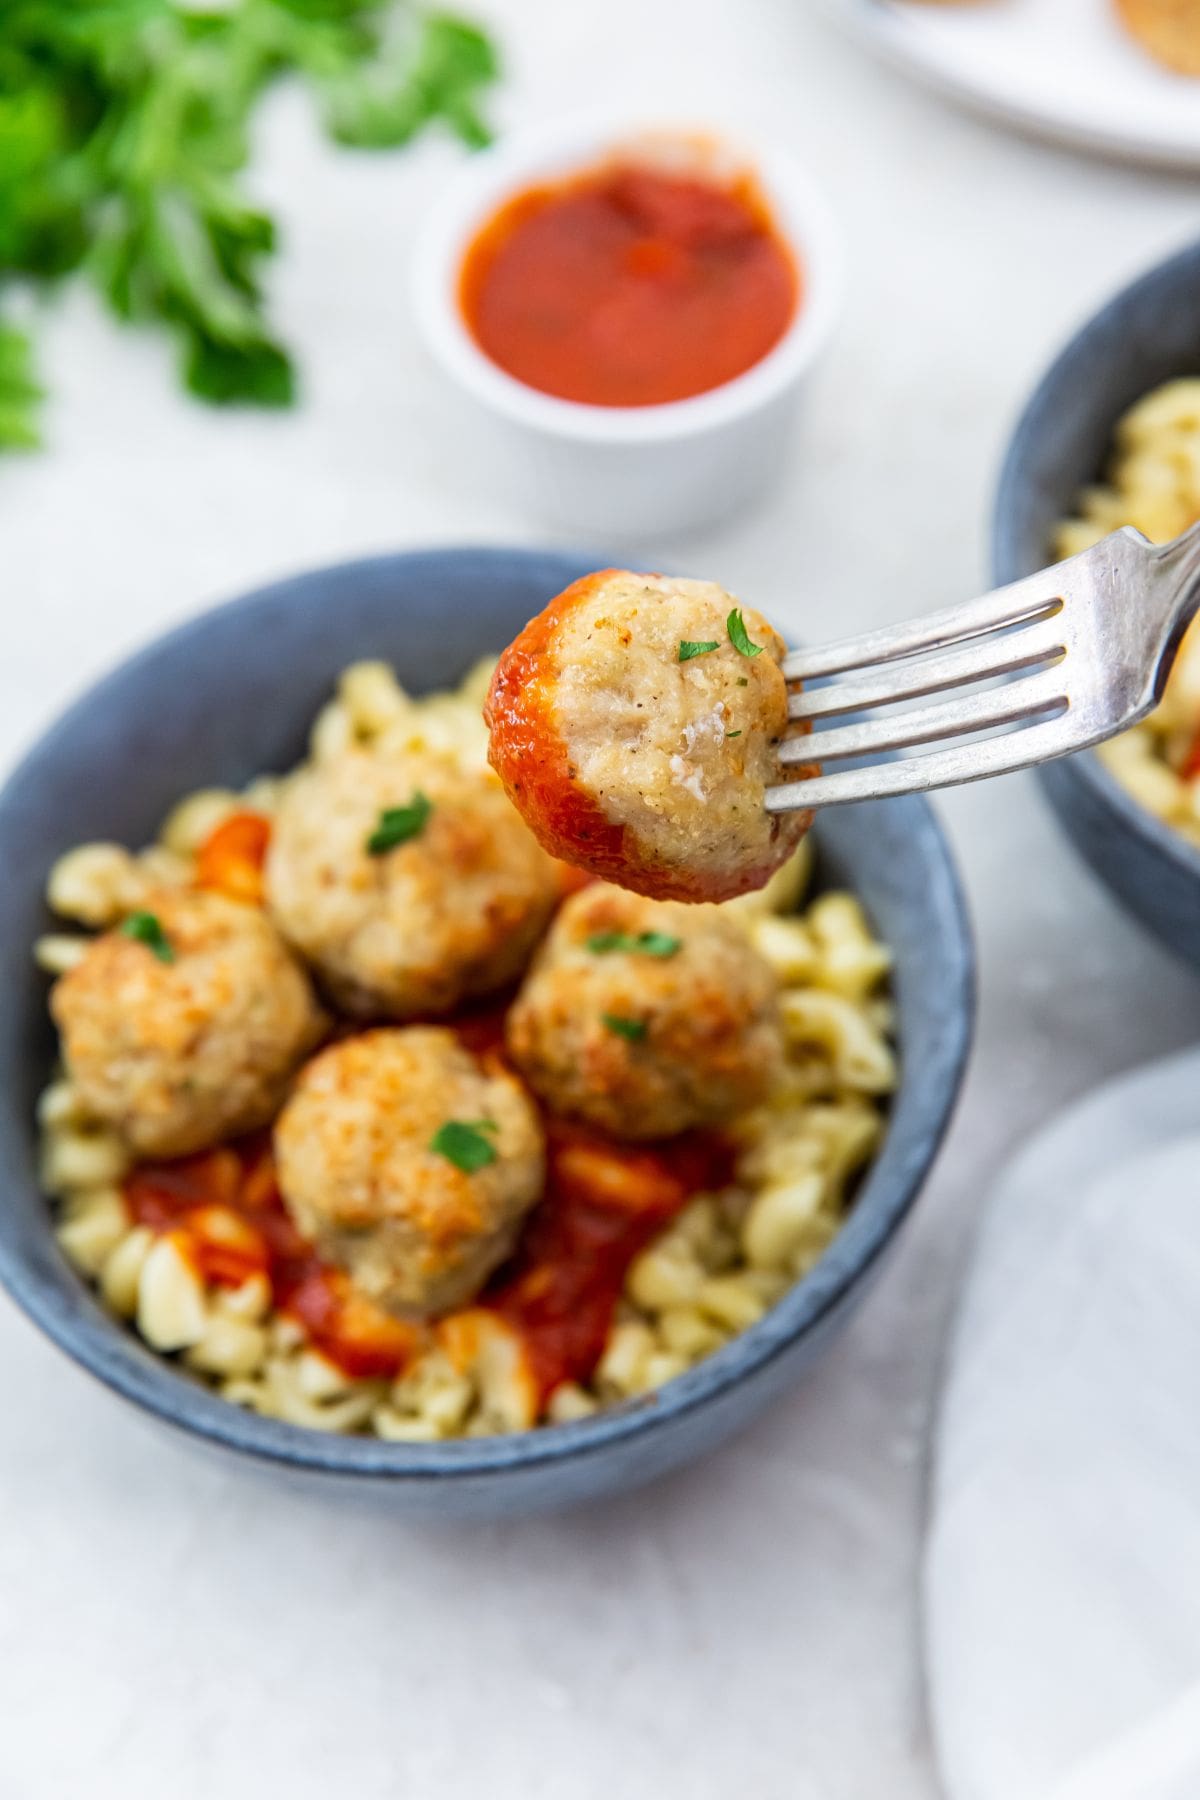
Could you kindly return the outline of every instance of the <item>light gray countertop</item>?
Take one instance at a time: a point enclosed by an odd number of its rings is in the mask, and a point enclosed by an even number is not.
[[[622,1503],[558,1520],[467,1530],[413,1529],[356,1500],[301,1493],[163,1438],[75,1370],[0,1301],[0,1790],[7,1800],[259,1800],[265,1793],[416,1800],[665,1800],[932,1800],[937,1790],[922,1725],[915,1589],[927,1448],[945,1328],[974,1218],[995,1168],[1041,1119],[1107,1074],[1197,1037],[1200,987],[1137,933],[1071,858],[1025,777],[952,794],[942,805],[971,892],[982,957],[982,1023],[967,1099],[911,1230],[871,1301],[810,1382],[722,1454]],[[1027,388],[1065,333],[1116,284],[1196,231],[1195,183],[1103,165],[1007,137],[948,110],[873,65],[796,0],[492,0],[511,66],[501,116],[515,126],[591,97],[749,124],[792,145],[828,188],[849,240],[849,295],[843,328],[814,385],[795,461],[764,508],[707,538],[653,544],[642,561],[720,579],[810,639],[949,602],[981,586],[990,489],[1008,428]],[[6,762],[92,674],[168,623],[275,574],[362,551],[441,541],[534,541],[545,534],[483,493],[408,324],[404,279],[410,231],[457,154],[444,144],[374,161],[318,147],[301,97],[282,94],[263,121],[261,184],[288,227],[275,298],[280,321],[303,353],[309,399],[297,415],[220,417],[176,397],[163,344],[115,331],[82,294],[63,299],[45,333],[53,452],[0,468],[0,757]]]

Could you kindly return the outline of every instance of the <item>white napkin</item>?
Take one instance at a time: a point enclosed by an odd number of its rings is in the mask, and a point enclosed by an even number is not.
[[[930,1709],[949,1800],[1200,1800],[1200,1133],[1200,1053],[1189,1052],[1112,1084],[1062,1116],[1020,1156],[1000,1180],[981,1234],[955,1334],[935,1459],[932,1520],[925,1573],[925,1626]]]

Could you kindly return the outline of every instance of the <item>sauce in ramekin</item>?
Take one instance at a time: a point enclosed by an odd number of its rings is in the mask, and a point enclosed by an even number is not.
[[[777,228],[765,196],[749,173],[729,180],[620,160],[557,182],[531,186],[508,200],[486,222],[468,246],[460,271],[459,300],[463,318],[477,345],[496,365],[531,388],[566,400],[602,407],[644,407],[680,401],[718,388],[758,364],[784,336],[800,304],[802,283],[795,256]]]

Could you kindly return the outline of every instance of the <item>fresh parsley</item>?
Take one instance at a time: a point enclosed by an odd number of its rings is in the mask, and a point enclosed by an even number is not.
[[[763,646],[755,644],[750,640],[740,608],[733,608],[727,617],[727,627],[729,639],[736,651],[747,657],[756,657],[762,653]]]
[[[477,1121],[448,1121],[441,1126],[430,1141],[429,1150],[443,1157],[466,1174],[474,1173],[497,1160],[497,1149],[483,1134],[484,1130],[496,1131],[497,1127],[494,1121],[484,1119]]]
[[[647,1024],[643,1020],[606,1012],[602,1015],[603,1023],[610,1032],[631,1042],[638,1042],[644,1039],[647,1033]]]
[[[255,116],[266,89],[281,77],[298,76],[312,91],[327,129],[338,142],[361,148],[396,148],[439,121],[470,146],[490,136],[479,104],[499,73],[495,48],[484,32],[447,12],[415,10],[419,0],[67,0],[7,0],[0,12],[0,282],[54,283],[74,274],[89,280],[120,320],[165,327],[177,341],[182,381],[205,401],[279,407],[292,403],[296,385],[294,363],[267,318],[262,275],[278,241],[273,217],[248,198],[240,179],[250,159]],[[0,325],[0,448],[29,448],[36,443],[39,390],[29,338],[8,313]]]
[[[718,649],[720,643],[716,640],[708,641],[692,641],[684,640],[679,642],[678,655],[678,661],[681,663]]]
[[[650,930],[634,934],[614,930],[592,934],[587,940],[587,948],[593,953],[599,955],[615,953],[641,954],[665,959],[674,956],[682,946],[682,940],[678,937],[659,931]]]
[[[421,834],[433,810],[433,805],[424,793],[417,791],[406,805],[385,809],[380,814],[378,824],[366,840],[366,851],[373,856],[380,856]]]
[[[740,728],[732,731],[725,731],[725,739],[734,739],[739,737],[743,734]]]
[[[0,323],[0,450],[26,450],[36,448],[38,439],[35,423],[36,410],[43,393],[34,374],[32,346],[28,335],[14,326]]]
[[[125,919],[119,928],[121,934],[145,946],[157,959],[165,964],[172,964],[176,959],[175,952],[157,916],[150,911],[137,911]]]

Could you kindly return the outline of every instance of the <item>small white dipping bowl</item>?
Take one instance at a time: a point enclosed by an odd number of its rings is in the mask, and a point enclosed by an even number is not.
[[[643,538],[707,525],[745,505],[780,468],[802,380],[825,342],[836,312],[840,286],[840,246],[826,204],[803,170],[782,151],[745,146],[733,137],[694,127],[575,121],[514,135],[468,161],[442,194],[416,245],[414,273],[416,318],[429,348],[449,379],[472,403],[502,487],[513,501],[561,528],[620,539]],[[477,233],[506,201],[530,185],[572,176],[622,156],[702,174],[752,173],[798,265],[801,288],[796,312],[778,343],[747,372],[707,392],[676,403],[609,408],[569,401],[536,390],[503,371],[475,342],[462,315],[458,292],[463,257]]]

